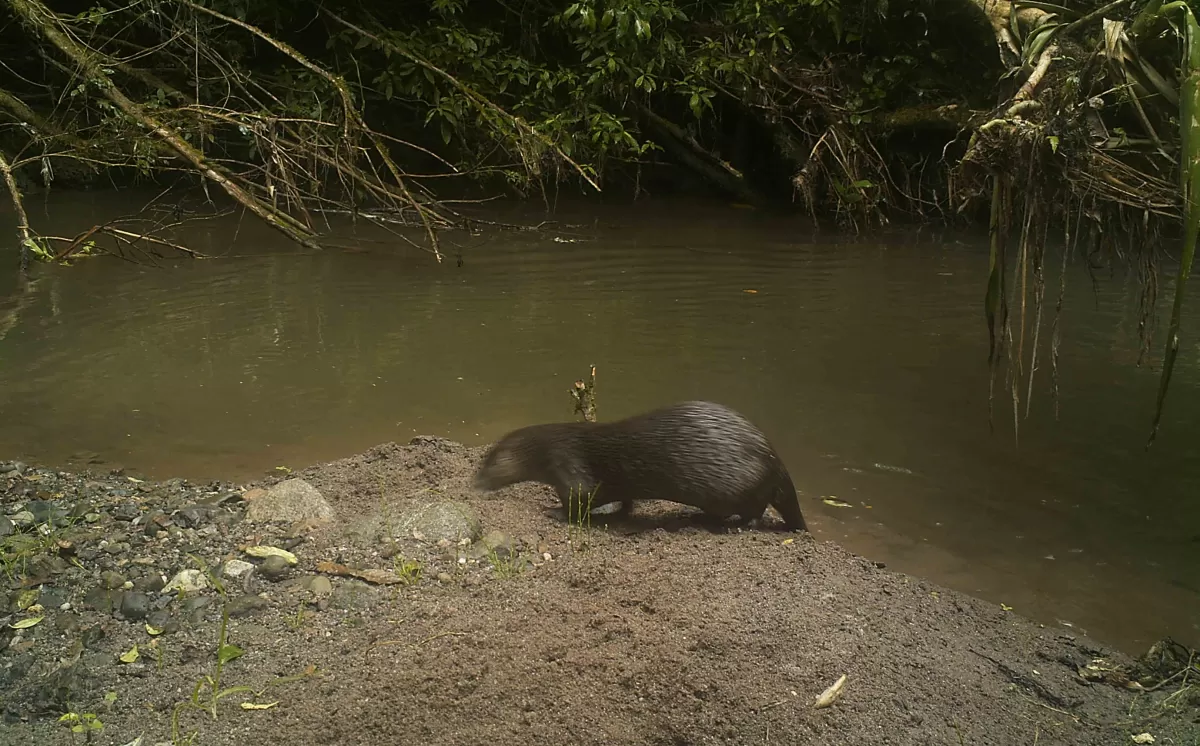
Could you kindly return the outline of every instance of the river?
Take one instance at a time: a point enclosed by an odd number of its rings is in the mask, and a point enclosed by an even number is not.
[[[225,218],[189,227],[189,245],[224,258],[148,266],[106,258],[86,259],[69,268],[36,266],[32,287],[15,297],[15,251],[6,237],[0,261],[0,456],[71,468],[125,466],[153,478],[250,479],[279,466],[299,467],[424,433],[480,445],[521,424],[572,418],[569,385],[597,364],[599,417],[610,420],[681,398],[712,398],[740,409],[768,433],[789,465],[813,533],[900,570],[979,596],[1055,626],[1064,623],[1134,654],[1166,634],[1200,645],[1200,450],[1191,439],[1200,409],[1200,296],[1191,298],[1164,425],[1155,446],[1144,450],[1158,381],[1156,367],[1137,367],[1135,287],[1120,274],[1093,282],[1078,260],[1069,267],[1061,346],[1059,420],[1055,421],[1045,348],[1028,419],[1022,410],[1019,443],[1013,437],[1011,399],[997,386],[995,433],[988,426],[987,334],[982,301],[987,269],[987,241],[977,234],[899,228],[860,237],[719,203],[657,201],[623,206],[565,205],[547,217],[534,205],[487,208],[494,219],[554,220],[540,232],[496,231],[446,236],[444,264],[379,230],[341,233],[339,248],[307,254],[250,219]],[[64,236],[139,206],[146,195],[112,192],[29,200],[36,225]],[[1162,329],[1174,277],[1163,277]],[[0,214],[1,235],[12,236],[12,212]]]

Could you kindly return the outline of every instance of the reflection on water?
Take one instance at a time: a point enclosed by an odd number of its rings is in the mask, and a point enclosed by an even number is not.
[[[580,224],[544,234],[494,233],[459,241],[465,262],[437,265],[397,241],[365,243],[366,251],[303,255],[260,226],[227,222],[191,236],[203,249],[233,251],[241,257],[148,268],[111,260],[89,260],[69,269],[38,268],[39,279],[0,345],[0,454],[65,465],[79,451],[159,477],[250,478],[281,464],[297,467],[423,432],[479,445],[523,423],[571,418],[570,382],[598,364],[600,416],[609,420],[678,399],[710,397],[740,409],[767,430],[790,465],[814,533],[905,571],[1008,605],[1051,624],[1061,619],[1135,653],[1164,633],[1200,644],[1200,459],[1186,424],[1200,417],[1198,347],[1184,342],[1159,443],[1144,451],[1158,372],[1133,366],[1137,342],[1130,287],[1108,280],[1095,297],[1085,274],[1071,275],[1063,324],[1061,421],[1055,424],[1045,373],[1016,447],[1004,393],[997,392],[997,432],[988,432],[986,330],[981,312],[987,253],[982,241],[908,232],[867,240],[814,232],[804,222],[705,205],[644,206],[592,209],[559,219]],[[116,206],[58,198],[55,221],[83,225]],[[834,494],[853,507],[832,507],[819,499]]]

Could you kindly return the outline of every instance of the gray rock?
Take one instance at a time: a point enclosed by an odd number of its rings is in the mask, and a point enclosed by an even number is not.
[[[55,616],[54,623],[55,628],[59,633],[70,634],[76,632],[80,628],[81,624],[79,617],[75,614],[71,613],[60,613]]]
[[[239,596],[229,601],[228,606],[228,613],[231,618],[239,618],[248,616],[257,611],[265,609],[268,605],[268,601],[260,596],[247,594]]]
[[[83,605],[88,608],[105,613],[110,613],[120,606],[122,593],[114,590],[99,587],[93,589],[86,594],[83,600]]]
[[[46,586],[42,588],[38,601],[45,609],[54,609],[61,608],[63,604],[67,602],[69,595],[67,591],[60,589]]]
[[[492,530],[482,537],[481,543],[489,550],[496,550],[503,549],[510,553],[514,552],[516,545],[516,541],[510,536],[499,530]]]
[[[228,577],[233,578],[238,578],[242,577],[247,573],[253,570],[255,566],[251,563],[242,560],[232,559],[226,562],[223,569],[223,574]]]
[[[163,590],[166,592],[179,591],[185,594],[193,594],[209,587],[210,583],[208,578],[200,569],[185,569],[176,574],[166,585]]]
[[[330,598],[330,605],[337,609],[348,610],[363,610],[372,608],[380,601],[380,593],[376,588],[358,580],[349,580],[340,584],[334,590]]]
[[[22,510],[8,517],[14,525],[22,527],[30,526],[36,521],[33,513],[27,510]]]
[[[159,610],[151,612],[147,618],[146,623],[155,628],[161,631],[162,634],[171,634],[177,632],[180,627],[179,623],[171,618],[170,613],[166,610]]]
[[[317,489],[303,479],[292,478],[276,484],[250,501],[246,514],[246,519],[253,523],[274,522],[291,522],[309,520],[331,521],[336,518],[334,510]]]
[[[0,515],[0,537],[4,537],[12,534],[15,530],[15,524],[11,519],[4,515]]]
[[[166,579],[159,573],[153,572],[134,580],[134,589],[147,593],[157,593],[163,590],[166,584]]]
[[[459,501],[438,501],[420,505],[402,515],[395,525],[393,538],[412,538],[414,534],[419,534],[425,541],[434,542],[444,539],[454,542],[467,538],[474,542],[478,540],[482,532],[482,523],[476,511],[469,504]]]
[[[49,577],[55,575],[65,572],[69,566],[66,560],[61,557],[57,556],[38,555],[29,560],[26,569],[27,574],[31,576]]]
[[[123,594],[120,606],[120,612],[123,617],[129,620],[138,620],[146,618],[150,611],[150,598],[145,594],[138,592],[131,591]]]
[[[125,502],[120,504],[110,511],[111,515],[118,520],[125,521],[131,521],[138,517],[142,514],[140,507],[135,503],[129,502]],[[128,496],[128,492],[124,490],[116,490],[113,494],[123,497]]]
[[[193,596],[184,601],[182,607],[184,614],[190,614],[196,611],[202,611],[212,605],[212,598],[208,596]]]
[[[155,537],[159,531],[164,530],[175,524],[162,510],[153,510],[145,516],[144,521],[142,522],[144,534],[149,537]]]
[[[326,597],[332,594],[333,586],[329,578],[323,575],[312,576],[310,581],[307,585],[308,590],[315,596],[320,597]]]
[[[59,522],[66,518],[68,512],[63,508],[50,501],[44,500],[32,500],[25,504],[25,510],[29,511],[33,515],[35,523]]]
[[[182,526],[196,528],[201,526],[209,521],[215,510],[212,506],[198,505],[194,504],[186,507],[182,508],[175,513],[175,517]]]
[[[263,576],[270,580],[276,581],[282,579],[287,573],[289,566],[287,561],[284,557],[277,555],[270,555],[264,561],[259,569]]]
[[[126,581],[124,577],[118,573],[111,571],[105,571],[101,573],[101,582],[104,588],[110,589],[118,589],[122,587]]]

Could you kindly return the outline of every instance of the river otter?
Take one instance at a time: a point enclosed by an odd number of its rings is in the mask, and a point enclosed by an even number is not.
[[[777,508],[789,530],[807,530],[790,474],[764,434],[743,416],[722,404],[690,400],[610,423],[569,422],[534,425],[509,432],[488,450],[474,480],[475,488],[490,491],[520,482],[533,481],[553,486],[565,510],[594,491],[592,507],[620,501],[619,514],[629,514],[635,500],[658,499],[690,505],[722,520],[737,515],[743,525],[762,516],[768,504]]]

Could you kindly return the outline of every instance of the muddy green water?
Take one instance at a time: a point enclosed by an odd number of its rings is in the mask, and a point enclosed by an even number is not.
[[[1164,634],[1200,645],[1200,454],[1194,440],[1200,406],[1200,314],[1190,313],[1164,427],[1154,449],[1144,450],[1158,372],[1137,366],[1133,289],[1121,280],[1100,279],[1095,293],[1082,267],[1071,269],[1062,328],[1060,421],[1054,423],[1046,360],[1030,418],[1022,420],[1019,446],[1012,441],[1011,410],[999,394],[995,435],[987,424],[986,326],[981,312],[987,249],[979,237],[899,230],[867,239],[812,230],[808,223],[710,204],[560,208],[557,227],[540,234],[493,233],[457,239],[465,262],[438,264],[376,230],[359,250],[302,255],[267,229],[234,219],[190,229],[191,245],[232,258],[151,268],[109,259],[84,261],[71,268],[37,268],[31,290],[0,302],[0,456],[73,467],[90,458],[158,477],[252,478],[278,465],[297,467],[422,433],[480,445],[524,423],[571,418],[570,383],[598,364],[600,417],[615,418],[683,398],[712,398],[741,409],[769,433],[790,465],[813,533],[896,568],[1006,605],[1054,626],[1064,622],[1134,653]],[[144,195],[56,196],[34,216],[42,227],[64,235],[138,205]],[[0,250],[0,288],[15,286],[11,239]],[[831,494],[853,507],[824,505]],[[8,238],[11,213],[0,216]],[[347,226],[342,243],[357,244]]]

